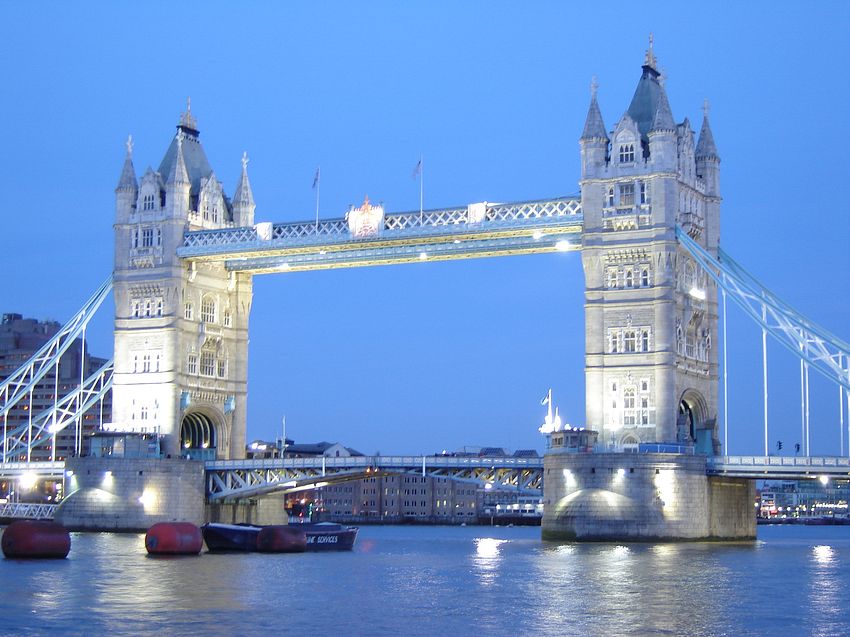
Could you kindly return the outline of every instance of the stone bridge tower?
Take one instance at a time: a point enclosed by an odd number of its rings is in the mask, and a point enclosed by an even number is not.
[[[716,453],[719,446],[716,426],[718,397],[717,332],[717,294],[716,287],[676,242],[677,225],[716,255],[720,226],[719,159],[709,125],[707,107],[697,144],[689,120],[675,123],[651,42],[631,104],[609,135],[604,125],[594,82],[589,110],[580,141],[582,163],[581,190],[584,227],[582,257],[586,283],[586,425],[601,432],[600,440],[613,449],[634,447],[643,442],[693,443],[699,452]]]
[[[128,139],[127,154],[116,193],[114,287],[115,309],[114,334],[113,428],[128,431],[158,431],[164,435],[164,453],[174,456],[187,454],[197,458],[241,458],[245,455],[248,326],[252,297],[252,276],[227,272],[222,264],[185,264],[175,255],[186,231],[252,225],[255,206],[247,174],[247,159],[243,155],[242,172],[232,200],[227,197],[209,164],[199,138],[198,126],[188,106],[157,171],[148,168],[138,182],[132,160],[132,143]]]

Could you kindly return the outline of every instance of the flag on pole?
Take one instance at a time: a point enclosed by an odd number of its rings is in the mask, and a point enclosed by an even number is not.
[[[545,396],[541,400],[541,405],[551,405],[551,389],[549,389],[549,390]]]
[[[422,170],[422,158],[420,158],[415,167],[410,178],[415,179],[421,174]]]
[[[320,176],[320,167],[317,167],[312,185],[312,189],[316,189],[319,184]]]

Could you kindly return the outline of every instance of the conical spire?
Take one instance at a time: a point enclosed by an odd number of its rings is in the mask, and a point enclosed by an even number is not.
[[[719,157],[709,122],[709,107],[708,100],[704,101],[704,117],[696,149],[695,154],[697,160],[704,159],[719,159]]]
[[[182,114],[178,124],[178,128],[188,135],[191,136],[197,136],[199,132],[197,124],[197,121],[191,112],[191,98],[187,98],[186,111]]]
[[[656,103],[656,108],[650,131],[671,131],[676,129],[675,124],[667,96],[665,91],[663,85],[659,83],[659,90]]]
[[[172,166],[172,169],[167,178],[166,184],[189,184],[190,180],[187,171],[183,153],[183,133],[182,128],[177,132],[176,139],[176,156]]]
[[[115,190],[120,190],[137,192],[138,186],[135,171],[132,160],[132,150],[133,146],[132,135],[129,135],[126,144],[127,151],[119,182]]]
[[[247,171],[247,165],[249,160],[246,152],[243,152],[242,160],[242,171],[233,196],[233,205],[241,207],[252,207],[255,205]]]
[[[601,112],[597,100],[597,95],[598,85],[594,76],[591,85],[591,101],[588,112],[582,135],[580,140],[607,140],[608,138]]]
[[[650,46],[646,53],[644,63],[642,67],[642,74],[627,112],[637,124],[642,137],[646,142],[649,131],[666,131],[675,130],[675,124],[666,93],[660,77],[661,75],[653,49],[653,37],[650,33]]]

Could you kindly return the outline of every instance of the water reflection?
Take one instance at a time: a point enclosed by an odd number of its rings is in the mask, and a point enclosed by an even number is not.
[[[501,545],[505,544],[508,540],[492,538],[476,538],[474,543],[476,551],[473,563],[478,572],[478,579],[480,584],[486,587],[490,586],[495,582],[498,572],[500,561]]]

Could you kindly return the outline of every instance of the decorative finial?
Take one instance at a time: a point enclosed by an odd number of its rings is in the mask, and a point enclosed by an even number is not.
[[[132,156],[133,146],[133,141],[132,134],[130,134],[127,139],[126,143],[125,143],[127,151],[127,156]]]
[[[241,160],[242,164],[243,170],[246,170],[249,159],[247,155],[247,151],[243,151],[243,155]]]
[[[650,32],[649,37],[649,47],[646,53],[645,57],[644,66],[647,66],[656,69],[656,60],[653,49],[654,41],[654,36],[652,32]]]
[[[188,95],[187,97],[186,106],[186,113],[187,115],[191,115],[191,99]],[[650,43],[651,41],[651,37],[653,36],[650,36]],[[650,46],[651,48],[651,43]]]
[[[191,113],[191,98],[187,96],[186,103],[186,110],[181,116],[178,126],[183,127],[191,131],[197,131],[197,122]]]
[[[594,75],[592,78],[590,87],[591,91],[591,95],[592,99],[596,99],[599,85],[597,81],[597,77]]]
[[[364,202],[361,209],[365,210],[369,209],[370,205],[369,199],[367,194],[364,199]]]
[[[705,98],[703,104],[703,113],[705,118],[708,118],[710,109],[709,99]]]

